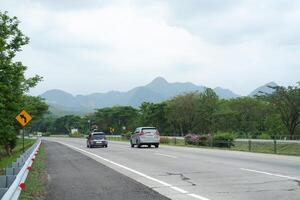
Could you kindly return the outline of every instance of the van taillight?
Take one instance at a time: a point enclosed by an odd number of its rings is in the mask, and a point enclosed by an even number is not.
[[[142,131],[137,135],[141,136],[144,135],[144,132]]]
[[[157,130],[155,134],[158,136],[160,136],[160,134]]]

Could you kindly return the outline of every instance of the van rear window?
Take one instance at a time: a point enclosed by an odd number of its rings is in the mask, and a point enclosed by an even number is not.
[[[142,131],[146,133],[154,133],[158,130],[155,128],[143,128]]]

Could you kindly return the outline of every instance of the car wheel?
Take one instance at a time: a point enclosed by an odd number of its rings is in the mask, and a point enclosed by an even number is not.
[[[148,148],[151,148],[151,145],[149,143]]]
[[[87,148],[89,148],[89,144],[87,142]]]
[[[130,145],[131,143],[131,148],[135,147],[134,146],[134,145],[131,140]]]
[[[105,145],[105,148],[109,147],[107,146],[109,145]]]
[[[137,140],[136,143],[138,148],[142,147],[141,146],[140,142]]]
[[[155,148],[158,148],[159,146],[159,144],[155,144]]]

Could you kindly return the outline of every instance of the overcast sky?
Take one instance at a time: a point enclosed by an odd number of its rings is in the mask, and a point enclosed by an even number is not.
[[[192,82],[198,85],[213,87],[219,86],[230,89],[236,93],[246,95],[258,86],[274,80],[281,85],[294,85],[300,78],[300,1],[291,0],[158,0],[11,0],[0,0],[0,7],[1,11],[7,10],[10,14],[18,17],[21,22],[21,28],[26,35],[30,37],[30,44],[23,48],[17,59],[22,61],[28,68],[27,76],[38,74],[44,77],[44,81],[30,92],[35,95],[40,94],[50,89],[61,89],[74,94],[85,94],[115,90],[125,91],[137,86],[146,84],[156,77],[161,76],[172,82]]]

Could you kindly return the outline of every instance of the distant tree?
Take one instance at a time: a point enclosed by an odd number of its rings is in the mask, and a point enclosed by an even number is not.
[[[169,131],[169,128],[167,128],[171,125],[168,122],[167,118],[166,113],[167,104],[165,102],[161,103],[154,103],[144,102],[140,107],[140,113],[141,113],[140,117],[140,121],[142,126],[153,126],[157,127],[160,132],[165,132]]]
[[[131,130],[136,126],[138,119],[139,115],[138,110],[130,106],[116,106],[109,108],[105,108],[99,109],[95,112],[92,120],[96,123],[100,130],[104,131],[108,133],[110,132],[110,128],[113,128],[115,131],[115,133],[120,133],[126,131]],[[123,130],[123,127],[125,127],[125,130]]]
[[[45,116],[40,118],[32,120],[29,125],[32,132],[52,133],[56,132],[55,131],[54,123],[56,119],[51,116]]]
[[[284,136],[285,138],[288,133],[286,128],[281,120],[281,118],[280,114],[273,112],[267,116],[265,121],[266,131],[265,133],[270,136],[270,137],[275,139]]]
[[[175,130],[179,130],[179,131],[182,136],[193,130],[195,125],[196,111],[197,113],[198,97],[199,97],[198,93],[192,92],[194,93],[189,93],[182,95],[177,96],[167,102],[167,118],[172,125]]]
[[[49,107],[48,105],[42,98],[33,96],[23,95],[22,100],[22,107],[27,111],[28,111],[33,118],[39,118],[43,116],[44,114],[48,113],[48,109]]]
[[[265,121],[267,116],[270,115],[270,109],[267,102],[263,101],[260,99],[249,97],[242,97],[240,98],[234,99],[229,102],[230,106],[231,109],[236,112],[237,122],[237,127],[236,131],[246,135],[249,137],[255,137],[265,131],[266,131]]]
[[[54,133],[57,134],[70,134],[72,128],[80,129],[81,125],[81,117],[79,116],[71,115],[67,115],[56,119],[53,125],[54,127]]]
[[[32,132],[33,130],[34,121],[39,121],[41,120],[38,120],[42,118],[44,114],[48,113],[48,109],[49,107],[48,105],[42,98],[33,96],[23,95],[22,100],[22,109],[24,109],[31,115],[33,119],[32,120],[26,128],[28,132],[29,131]]]
[[[235,110],[234,110],[230,107],[232,99],[228,100],[224,100],[224,99],[219,101],[218,108],[216,112],[214,113],[215,127],[217,131],[226,132],[233,132],[238,130],[239,124],[238,117],[239,113]]]
[[[19,22],[16,17],[9,17],[7,12],[0,12],[0,143],[5,149],[8,155],[10,154],[16,143],[16,134],[20,127],[18,125],[15,120],[15,117],[18,113],[22,107],[22,101],[24,93],[28,91],[30,88],[35,86],[41,79],[41,77],[37,76],[27,79],[25,78],[24,73],[27,68],[20,62],[15,62],[15,57],[17,52],[21,51],[21,47],[29,42],[29,39],[23,34],[19,28]]]
[[[298,86],[292,86],[284,87],[280,86],[272,87],[276,90],[271,94],[264,94],[263,98],[269,102],[270,102],[274,109],[275,109],[280,113],[281,119],[287,130],[289,134],[290,138],[292,138],[295,134],[297,127],[300,123],[300,83],[298,83]]]
[[[196,125],[198,131],[203,134],[207,134],[212,133],[216,131],[215,121],[215,115],[218,109],[218,105],[219,99],[217,95],[212,89],[208,88],[206,88],[204,92],[200,93],[198,102],[197,107],[197,115],[196,120],[197,124]]]

